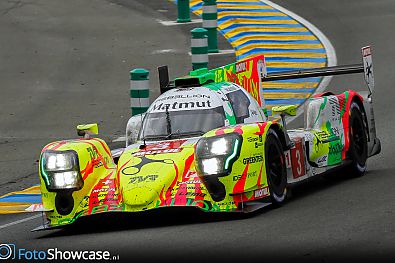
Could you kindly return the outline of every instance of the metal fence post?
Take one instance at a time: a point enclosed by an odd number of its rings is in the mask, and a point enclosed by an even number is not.
[[[218,16],[217,11],[217,5],[216,0],[203,0],[203,12],[202,16],[203,20],[203,28],[207,29],[208,31],[208,52],[211,53],[217,53],[218,51],[217,29],[217,20]]]
[[[207,30],[203,28],[196,28],[192,30],[191,31],[192,37],[191,42],[192,64],[193,71],[194,70],[202,68],[208,68],[208,47],[207,34]]]
[[[140,68],[130,71],[130,104],[132,116],[142,113],[146,112],[149,106],[149,71]]]
[[[190,16],[190,7],[189,0],[178,0],[177,3],[178,15],[177,22],[180,23],[190,22],[191,21]]]

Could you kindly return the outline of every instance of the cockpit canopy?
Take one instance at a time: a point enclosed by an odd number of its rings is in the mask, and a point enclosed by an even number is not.
[[[213,129],[233,124],[265,121],[266,119],[262,111],[256,101],[242,88],[235,84],[225,82],[208,84],[204,86],[187,88],[175,88],[164,93],[153,102],[145,115],[141,129],[138,138],[140,140],[159,140],[199,136]]]

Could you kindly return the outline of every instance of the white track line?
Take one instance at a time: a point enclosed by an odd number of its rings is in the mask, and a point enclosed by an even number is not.
[[[0,226],[0,229],[2,229],[12,226],[28,221],[41,217],[43,216],[41,214],[37,214],[35,215],[34,215],[30,217],[19,220],[9,223],[5,224]]]
[[[193,24],[202,23],[202,19],[193,19],[189,22],[186,22],[180,23],[176,21],[166,21],[158,19],[157,18],[157,22],[158,22],[163,25],[166,26],[177,26],[182,25]]]
[[[300,16],[291,11],[272,2],[268,0],[259,0],[262,2],[273,7],[274,8],[286,14],[299,22],[309,29],[321,42],[323,44],[326,51],[328,61],[327,66],[337,66],[337,59],[335,50],[332,44],[329,40],[318,28],[308,21]],[[329,84],[333,76],[325,76],[321,81],[319,85],[315,91],[312,95],[323,92]],[[308,101],[307,99],[304,104],[299,107],[298,108],[296,117],[287,117],[287,122],[291,122],[298,117],[304,112],[304,107]]]

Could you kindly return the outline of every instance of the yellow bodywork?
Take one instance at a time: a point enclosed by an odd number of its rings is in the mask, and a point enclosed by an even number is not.
[[[72,212],[67,215],[62,215],[58,213],[55,201],[57,192],[49,192],[40,171],[41,189],[44,208],[51,227],[72,223],[79,217],[97,213],[114,211],[137,212],[161,207],[180,206],[190,206],[213,212],[228,211],[242,211],[243,203],[257,199],[269,196],[264,157],[264,145],[267,131],[271,125],[278,125],[271,122],[266,123],[243,124],[212,130],[203,136],[208,137],[233,132],[240,133],[243,139],[239,158],[233,164],[231,174],[219,178],[220,182],[225,186],[226,194],[223,200],[215,202],[208,191],[195,169],[195,148],[198,138],[193,138],[168,141],[148,142],[145,147],[130,147],[123,152],[117,164],[113,161],[109,148],[103,140],[95,138],[64,141],[49,144],[42,151],[53,150],[59,151],[72,150],[77,151],[80,167],[80,172],[84,182],[83,189],[71,193],[74,201]]]

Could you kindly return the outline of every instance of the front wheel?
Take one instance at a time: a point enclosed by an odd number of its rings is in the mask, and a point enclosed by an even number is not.
[[[367,152],[368,150],[366,130],[363,119],[362,111],[357,103],[353,101],[350,107],[349,129],[350,147],[349,145],[348,156],[351,161],[351,163],[348,168],[351,176],[361,176],[366,172]]]
[[[270,194],[271,200],[274,205],[281,205],[285,200],[287,192],[287,175],[284,154],[281,143],[278,136],[274,130],[270,129],[268,132],[265,144],[265,158],[266,172],[267,178]]]

